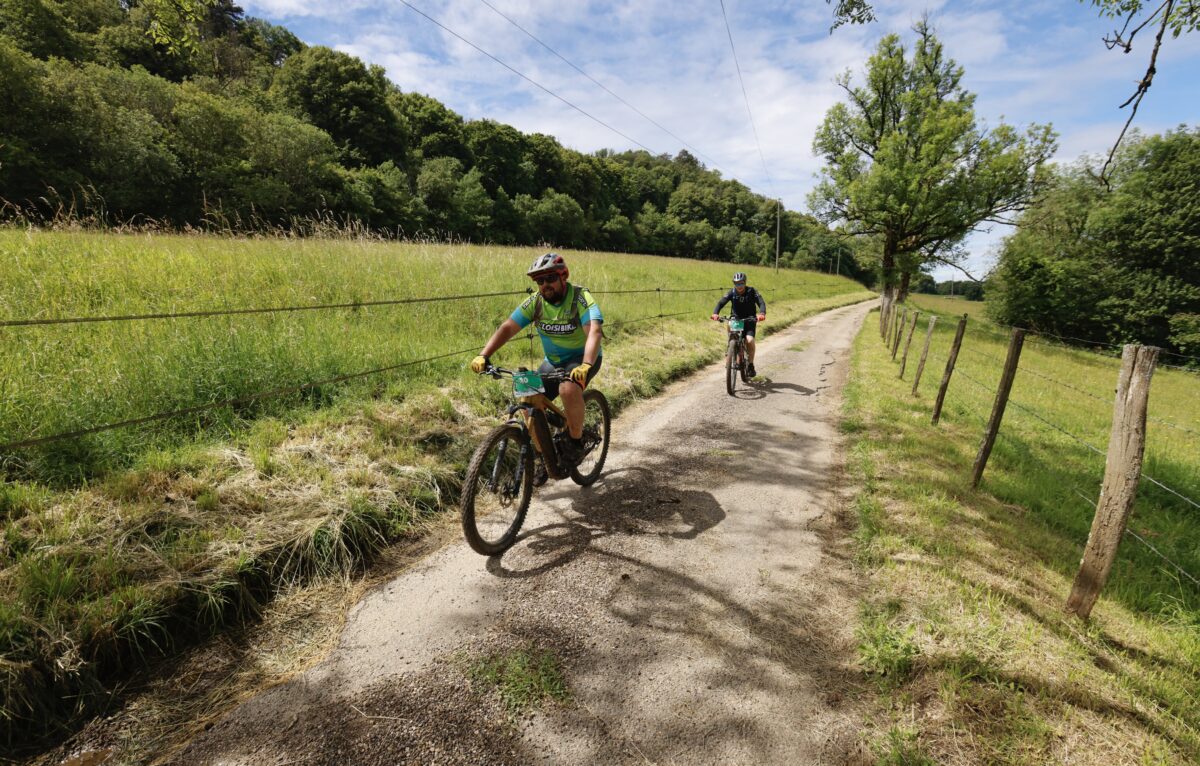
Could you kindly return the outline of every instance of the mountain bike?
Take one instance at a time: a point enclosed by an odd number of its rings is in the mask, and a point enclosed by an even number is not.
[[[498,379],[509,377],[512,381],[512,402],[506,409],[506,422],[492,430],[475,451],[469,463],[460,500],[463,530],[468,543],[477,553],[490,556],[502,553],[513,545],[525,518],[534,487],[543,485],[550,479],[560,480],[570,477],[577,485],[590,486],[599,478],[609,449],[611,413],[607,399],[599,390],[587,389],[584,393],[583,455],[579,462],[573,464],[562,459],[560,445],[569,437],[565,412],[545,395],[544,380],[569,380],[569,374],[561,370],[543,374],[523,368],[509,370],[489,365],[481,374]]]
[[[728,341],[726,356],[726,387],[729,395],[734,395],[739,374],[742,382],[748,384],[750,380],[748,373],[748,361],[746,352],[744,320],[733,317],[720,316],[718,321],[727,323]]]

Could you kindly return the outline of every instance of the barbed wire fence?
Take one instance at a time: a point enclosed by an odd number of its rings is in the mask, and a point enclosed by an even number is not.
[[[1050,372],[1020,360],[1024,341],[1059,352],[1068,346],[1056,341],[1093,343],[1082,339],[1039,333],[1017,327],[1008,334],[975,322],[967,334],[968,314],[961,315],[952,343],[945,353],[945,369],[934,406],[932,424],[936,426],[951,382],[961,377],[983,396],[994,399],[990,417],[961,399],[954,404],[983,423],[984,433],[972,470],[972,486],[979,486],[997,436],[1017,446],[1022,441],[1001,429],[1008,404],[1037,429],[1046,429],[1070,440],[1104,465],[1094,466],[1103,477],[1098,497],[1094,501],[1075,486],[1071,489],[1094,509],[1092,526],[1066,609],[1086,619],[1112,571],[1120,540],[1127,538],[1151,552],[1174,575],[1200,589],[1199,577],[1128,526],[1141,479],[1185,506],[1200,510],[1200,502],[1180,488],[1150,474],[1143,466],[1147,423],[1169,428],[1180,440],[1200,436],[1200,429],[1146,412],[1155,366],[1195,373],[1190,367],[1158,363],[1160,349],[1136,344],[1094,344],[1120,349],[1121,368],[1116,370],[1115,397],[1106,397],[1086,388],[1084,383],[1067,381]],[[1078,404],[1079,409],[1104,415],[1097,405],[1112,406],[1109,448],[1102,449],[1027,401],[1012,396],[1013,383],[1019,373],[1032,375]],[[910,322],[908,308],[883,300],[880,307],[879,327],[886,354],[900,365],[899,378],[904,378],[907,357],[922,311],[914,308]],[[998,380],[988,383],[956,365],[961,350],[985,368],[999,369]],[[932,313],[911,394],[917,395],[921,372],[927,364],[936,321],[956,318]],[[1008,353],[1006,359],[972,346],[972,335],[1007,341]],[[902,357],[895,359],[907,326],[907,339]],[[1198,359],[1169,352],[1171,358]]]
[[[476,352],[481,344],[474,346],[306,382],[270,388],[257,392],[100,424],[94,424],[43,436],[32,435],[0,444],[0,462],[4,462],[6,456],[20,451],[119,429],[131,428],[226,408],[230,408],[318,389],[323,387],[385,374]],[[436,296],[412,297],[381,300],[225,309],[209,309],[105,315],[57,317],[32,317],[0,320],[0,330],[17,331],[23,328],[37,328],[104,323],[121,323],[177,320],[339,310],[357,310],[374,307],[389,307],[531,295],[531,288],[521,291],[504,291]],[[665,320],[700,313],[700,309],[663,313],[662,295],[711,294],[727,291],[727,287],[677,288],[661,287],[620,290],[592,290],[592,294],[602,296],[657,294],[658,313],[604,323],[606,331],[654,321],[659,321],[664,344],[666,340]],[[774,300],[792,300],[806,298],[821,300],[850,292],[846,287],[809,281],[787,282],[772,290]],[[528,340],[531,361],[536,355],[534,342],[538,334],[530,331],[512,340]]]

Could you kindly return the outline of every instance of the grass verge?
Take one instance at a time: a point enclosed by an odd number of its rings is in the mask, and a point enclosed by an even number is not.
[[[1075,490],[1097,492],[1104,461],[1076,442],[1077,437],[1104,447],[1117,365],[1112,358],[1028,343],[1011,396],[1070,436],[1010,405],[980,491],[970,489],[970,472],[1007,343],[998,329],[972,318],[939,427],[929,425],[931,405],[955,323],[941,319],[918,396],[911,396],[912,358],[904,382],[878,334],[877,312],[871,314],[857,340],[843,414],[852,475],[861,487],[852,504],[857,514],[856,555],[874,594],[863,603],[858,628],[860,665],[878,682],[877,713],[867,735],[878,763],[1019,764],[1191,763],[1200,758],[1200,592],[1143,546],[1128,538],[1092,620],[1086,624],[1062,612],[1090,525],[1092,504],[1077,497]],[[1147,468],[1194,498],[1200,494],[1199,453],[1188,439],[1194,434],[1163,423],[1195,429],[1200,416],[1195,377],[1161,370],[1153,385]],[[1200,520],[1183,502],[1142,483],[1132,528],[1185,568],[1200,573]],[[1095,392],[1099,402],[1075,391]]]

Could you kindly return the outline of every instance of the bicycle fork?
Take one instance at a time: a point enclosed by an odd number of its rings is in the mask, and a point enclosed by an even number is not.
[[[505,487],[505,494],[511,494],[515,496],[518,492],[522,482],[526,456],[530,448],[529,444],[526,442],[521,445],[517,466],[513,478],[511,487]],[[499,446],[488,483],[488,489],[492,494],[496,492],[504,456],[509,446],[509,439],[504,439]]]

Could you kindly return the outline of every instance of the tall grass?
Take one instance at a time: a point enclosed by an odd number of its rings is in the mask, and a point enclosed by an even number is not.
[[[71,431],[377,368],[479,345],[521,298],[510,296],[439,303],[233,316],[1,328],[5,352],[0,359],[0,444]],[[0,248],[7,256],[0,270],[0,319],[36,319],[348,303],[526,289],[525,267],[536,251],[529,249],[397,244],[339,240],[220,239],[199,237],[48,233],[0,230]],[[94,478],[142,451],[200,428],[219,433],[238,419],[276,412],[303,399],[321,405],[341,395],[443,377],[462,365],[456,358],[389,375],[195,415],[151,428],[116,430],[36,449],[1,455],[11,474],[62,484]],[[574,280],[598,292],[642,288],[693,289],[726,285],[731,266],[672,259],[595,253],[571,253]],[[705,314],[719,293],[676,293],[598,296],[609,322],[683,311]],[[770,296],[815,297],[856,289],[844,280],[812,273],[792,273],[775,280],[766,269],[748,269]]]
[[[153,657],[256,614],[278,589],[353,570],[392,540],[419,533],[425,518],[453,504],[473,439],[495,419],[508,394],[499,384],[464,372],[470,353],[304,393],[0,455],[7,482],[0,485],[0,737],[11,745],[54,734],[102,704],[123,675]],[[480,346],[524,295],[511,296],[432,304],[187,319],[0,328],[0,443],[59,433]],[[0,320],[353,302],[525,289],[524,272],[537,250],[326,240],[220,239],[212,237],[0,231]],[[604,370],[597,382],[617,407],[722,354],[720,330],[705,320],[734,266],[685,260],[600,253],[567,253],[574,281],[594,289],[607,321]],[[870,297],[859,285],[837,277],[743,267],[771,302],[767,332],[820,310]],[[513,342],[501,353],[501,363],[533,362],[541,353],[528,341]],[[604,294],[654,288],[714,290],[692,293]],[[678,311],[686,316],[635,322]]]
[[[909,394],[915,364],[910,356],[905,382],[877,333],[874,313],[858,339],[844,422],[851,441],[852,471],[863,484],[853,506],[860,516],[857,557],[872,581],[860,631],[863,667],[881,677],[876,749],[881,754],[903,738],[906,763],[927,759],[940,763],[1182,763],[1200,757],[1200,589],[1132,536],[1123,539],[1114,571],[1087,625],[1062,612],[1087,537],[1105,461],[1082,442],[1106,450],[1119,360],[1028,338],[1005,418],[980,489],[970,489],[970,471],[992,403],[1008,342],[1008,332],[972,315],[939,427],[929,425],[930,412],[962,303],[914,296],[909,307],[953,311],[939,320],[918,396]],[[1200,376],[1160,368],[1152,384],[1145,471],[1187,496],[1200,499]],[[1130,528],[1185,570],[1200,577],[1200,514],[1186,502],[1143,480]],[[906,667],[883,663],[902,644]],[[911,353],[919,353],[926,322],[921,320]]]

